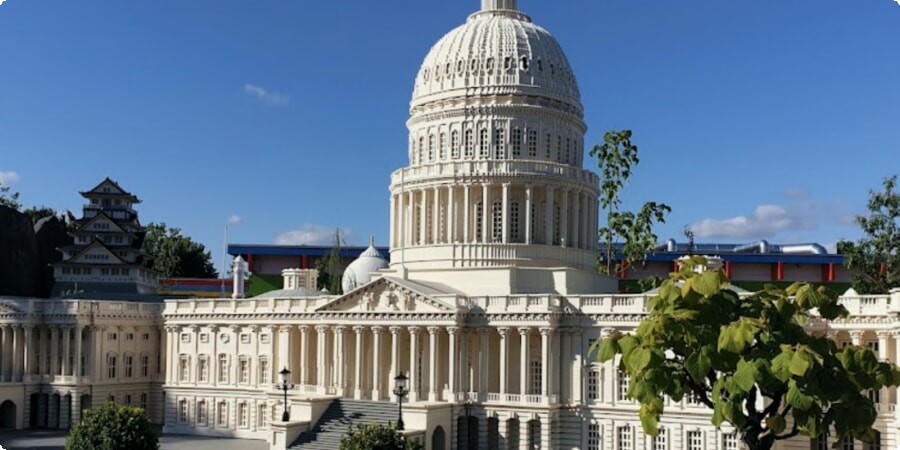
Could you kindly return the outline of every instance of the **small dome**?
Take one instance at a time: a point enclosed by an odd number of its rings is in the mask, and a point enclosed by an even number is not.
[[[370,243],[370,245],[364,252],[345,269],[342,279],[342,287],[344,294],[352,291],[359,287],[368,283],[372,279],[372,275],[382,269],[390,267],[388,261],[381,255],[375,247],[373,238]]]
[[[469,97],[476,88],[484,95],[515,93],[548,97],[581,109],[579,89],[571,67],[560,45],[548,31],[532,23],[528,16],[518,11],[504,8],[515,7],[515,2],[508,2],[512,4],[488,7],[470,16],[465,24],[449,32],[434,45],[422,64],[416,80],[412,103],[413,108],[428,103],[454,97]]]

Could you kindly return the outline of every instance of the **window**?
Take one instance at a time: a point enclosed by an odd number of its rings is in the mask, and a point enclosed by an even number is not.
[[[446,132],[440,133],[439,146],[439,160],[446,160],[447,156],[447,151],[446,144],[447,146],[446,137]]]
[[[116,398],[115,394],[110,394],[108,397],[108,401],[114,403],[116,402]]]
[[[228,373],[229,369],[228,364],[228,356],[225,354],[220,354],[219,357],[219,369],[218,367],[219,372],[218,377],[219,383],[228,383],[228,378],[229,380]]]
[[[530,394],[534,395],[538,395],[542,394],[542,380],[543,376],[542,365],[542,360],[530,360],[531,378],[532,382]]]
[[[115,332],[110,332],[106,335],[108,336],[108,341],[116,341],[117,339],[117,333]]]
[[[250,367],[250,360],[246,357],[241,357],[239,361],[239,383],[243,384],[247,384],[251,381],[249,379]]]
[[[125,336],[125,340],[128,341],[133,341],[135,336],[134,333],[126,333]]]
[[[626,373],[618,369],[617,376],[617,400],[622,401],[628,401],[627,393],[629,388],[630,376]]]
[[[264,429],[268,428],[269,416],[269,409],[267,403],[261,403],[258,408],[257,423],[257,428]]]
[[[668,430],[662,427],[658,427],[658,434],[652,438],[652,450],[668,450]]]
[[[260,357],[258,362],[259,368],[259,384],[266,384],[271,382],[269,376],[268,359],[265,357]]]
[[[140,396],[140,400],[139,407],[145,410],[147,409],[148,401],[148,394],[146,393],[141,393]]]
[[[570,161],[571,147],[571,138],[567,138],[566,140],[566,144],[564,160],[565,163],[569,163]]]
[[[520,445],[520,424],[519,420],[515,418],[512,418],[507,421],[507,449],[518,449]]]
[[[249,344],[251,341],[250,335],[247,333],[242,333],[240,336],[240,340],[242,344]]]
[[[242,428],[249,428],[249,409],[247,403],[241,402],[238,406],[238,426]]]
[[[853,439],[852,436],[846,436],[842,441],[841,445],[841,449],[844,450],[854,450],[855,448],[855,444]]]
[[[124,357],[125,371],[125,377],[128,378],[132,378],[133,374],[133,355],[127,355],[127,353]]]
[[[557,138],[556,157],[556,161],[559,162],[561,161],[562,145],[562,138],[558,134]]]
[[[190,357],[186,355],[181,355],[179,361],[179,377],[180,381],[185,382],[189,382],[190,361]]]
[[[470,159],[474,157],[474,150],[473,133],[471,129],[466,129],[464,135],[465,157]]]
[[[432,163],[435,159],[435,141],[434,136],[433,134],[429,134],[428,139],[428,161]]]
[[[204,383],[208,382],[209,378],[209,370],[208,357],[201,355],[198,360],[198,375],[199,381]]]
[[[541,425],[539,420],[532,420],[528,422],[528,449],[537,449],[541,448]]]
[[[178,419],[179,423],[188,423],[188,401],[184,399],[179,401],[179,414]]]
[[[260,339],[260,343],[265,344],[269,344],[270,342],[270,335],[268,334],[261,334],[259,338]]]
[[[495,242],[501,242],[503,238],[502,204],[502,201],[494,201],[492,209],[492,240]]]
[[[116,379],[116,369],[117,357],[114,355],[109,355],[107,359],[108,379]]]
[[[217,425],[222,426],[227,426],[228,422],[228,406],[226,402],[223,401],[218,403],[217,408]]]
[[[482,202],[477,202],[475,205],[475,241],[480,242],[482,241],[483,233],[482,235],[483,223],[483,211]]]
[[[632,450],[632,438],[631,427],[627,426],[617,427],[617,450]]]
[[[479,141],[479,156],[486,159],[489,155],[489,133],[487,129],[483,128],[480,130]]]
[[[459,137],[459,133],[456,129],[451,132],[451,143],[450,141],[451,149],[451,159],[460,159],[460,151],[459,144],[460,146]]]
[[[701,431],[691,431],[687,433],[687,443],[688,445],[687,450],[703,450],[703,439]]]
[[[424,162],[425,150],[425,144],[424,137],[420,137],[419,139],[418,156],[418,164],[422,164]]]
[[[494,154],[496,159],[506,159],[506,154],[505,129],[499,125],[494,129]]]
[[[590,368],[587,374],[587,396],[588,400],[598,400],[600,396],[600,371],[596,368]]]
[[[830,450],[830,446],[828,444],[827,436],[824,432],[816,437],[810,440],[810,446],[811,450]]]
[[[521,156],[522,144],[522,130],[519,128],[515,128],[512,130],[511,139],[512,151],[513,157],[517,158]]]
[[[601,440],[601,436],[600,425],[596,423],[592,423],[588,425],[587,444],[587,450],[600,450]]]
[[[737,434],[734,432],[731,433],[723,434],[722,439],[722,446],[723,450],[739,450]]]
[[[182,333],[180,338],[182,343],[190,343],[191,341],[190,334],[188,333]]]
[[[879,431],[875,431],[874,434],[874,439],[872,443],[868,443],[864,444],[866,450],[881,450],[881,435]]]
[[[127,405],[131,405],[132,399],[132,398],[131,394],[125,394],[124,401],[125,404]]]
[[[200,342],[203,343],[208,343],[209,341],[209,334],[207,333],[201,333],[200,336]]]
[[[546,133],[546,138],[545,156],[548,161],[551,157],[552,137],[550,133]]]
[[[148,377],[149,375],[149,355],[144,354],[142,355],[141,356],[141,376],[144,377]]]
[[[509,230],[511,242],[521,242],[520,228],[519,207],[519,203],[515,201],[511,201],[509,208],[509,212],[510,216],[509,221],[510,230]]]
[[[150,339],[150,334],[148,333],[143,333],[142,338],[142,340],[147,341],[151,340]]]
[[[527,139],[528,151],[529,157],[537,157],[537,134],[536,130],[528,130],[527,135]]]
[[[207,414],[208,414],[206,401],[202,400],[197,402],[197,421],[198,425],[203,425],[203,426],[207,425],[207,419],[208,421]]]

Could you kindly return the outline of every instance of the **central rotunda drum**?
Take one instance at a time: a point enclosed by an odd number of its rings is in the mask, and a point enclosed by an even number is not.
[[[393,173],[391,183],[391,269],[411,278],[445,283],[461,291],[500,294],[556,291],[562,293],[594,292],[611,287],[611,281],[596,274],[596,251],[598,176],[582,168],[585,126],[579,91],[571,66],[556,39],[517,9],[515,0],[482,0],[482,9],[471,15],[465,23],[440,39],[429,52],[416,78],[409,122],[409,166]]]

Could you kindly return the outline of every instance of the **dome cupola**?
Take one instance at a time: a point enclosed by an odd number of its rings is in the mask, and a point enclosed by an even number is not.
[[[374,236],[370,240],[370,246],[355,260],[346,268],[342,277],[342,289],[345,294],[371,281],[373,275],[380,270],[388,267],[388,262],[375,247],[374,242]]]

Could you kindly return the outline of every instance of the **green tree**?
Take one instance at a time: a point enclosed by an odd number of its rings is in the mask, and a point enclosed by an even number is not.
[[[627,395],[640,403],[639,415],[646,434],[657,435],[657,422],[664,411],[664,396],[678,402],[687,394],[712,410],[712,423],[717,427],[726,421],[732,424],[749,450],[769,450],[778,441],[799,435],[818,436],[833,427],[838,439],[848,436],[868,442],[874,438],[873,425],[877,412],[867,392],[900,384],[900,368],[879,361],[871,349],[852,345],[841,349],[821,332],[813,332],[822,319],[831,320],[849,316],[847,310],[823,287],[815,288],[806,284],[794,284],[784,291],[771,286],[746,298],[741,298],[729,288],[729,282],[722,269],[695,273],[692,268],[708,263],[703,257],[692,257],[662,285],[658,295],[648,300],[647,315],[633,334],[615,334],[599,342],[599,359],[606,362],[621,354],[619,369],[631,376]],[[820,317],[812,318],[812,309],[817,309]]]
[[[900,193],[895,191],[897,175],[883,180],[883,192],[870,191],[870,197],[867,205],[869,212],[868,216],[857,216],[855,220],[862,230],[865,236],[856,242],[843,241],[838,243],[838,252],[844,255],[845,266],[856,271],[853,284],[854,289],[861,294],[887,294],[890,289],[900,287]]]
[[[316,268],[318,272],[317,284],[320,289],[325,289],[332,294],[337,295],[342,293],[342,279],[344,268],[343,261],[341,255],[341,249],[346,243],[341,233],[341,229],[335,229],[331,248],[327,254],[316,261]]]
[[[600,208],[606,211],[606,225],[598,231],[603,245],[603,251],[600,255],[600,271],[608,275],[614,274],[639,262],[643,262],[656,244],[657,238],[652,229],[654,222],[663,223],[671,208],[666,204],[654,202],[646,202],[637,213],[620,210],[621,202],[621,192],[630,178],[634,167],[639,163],[638,147],[631,142],[632,131],[628,130],[605,132],[603,144],[594,147],[590,152],[590,157],[596,157],[602,180],[600,190]],[[616,240],[622,240],[622,261],[617,263],[615,246]]]
[[[20,194],[17,192],[11,190],[11,187],[1,182],[0,183],[0,205],[6,206],[16,210],[20,210],[22,205],[18,201]]]
[[[205,249],[204,245],[193,241],[190,237],[182,235],[180,228],[167,227],[165,223],[151,223],[146,227],[143,245],[143,251],[148,254],[152,262],[151,268],[159,272],[166,278],[175,277],[198,278],[217,278],[218,274],[212,262],[211,253]]]
[[[421,450],[425,447],[416,440],[407,440],[399,430],[392,424],[387,426],[379,424],[362,424],[353,429],[353,427],[341,438],[339,450]]]
[[[84,410],[81,420],[75,424],[66,440],[65,445],[65,450],[155,450],[159,448],[159,436],[156,426],[152,424],[146,412],[141,408],[126,406],[118,406],[110,402],[98,408]]]

